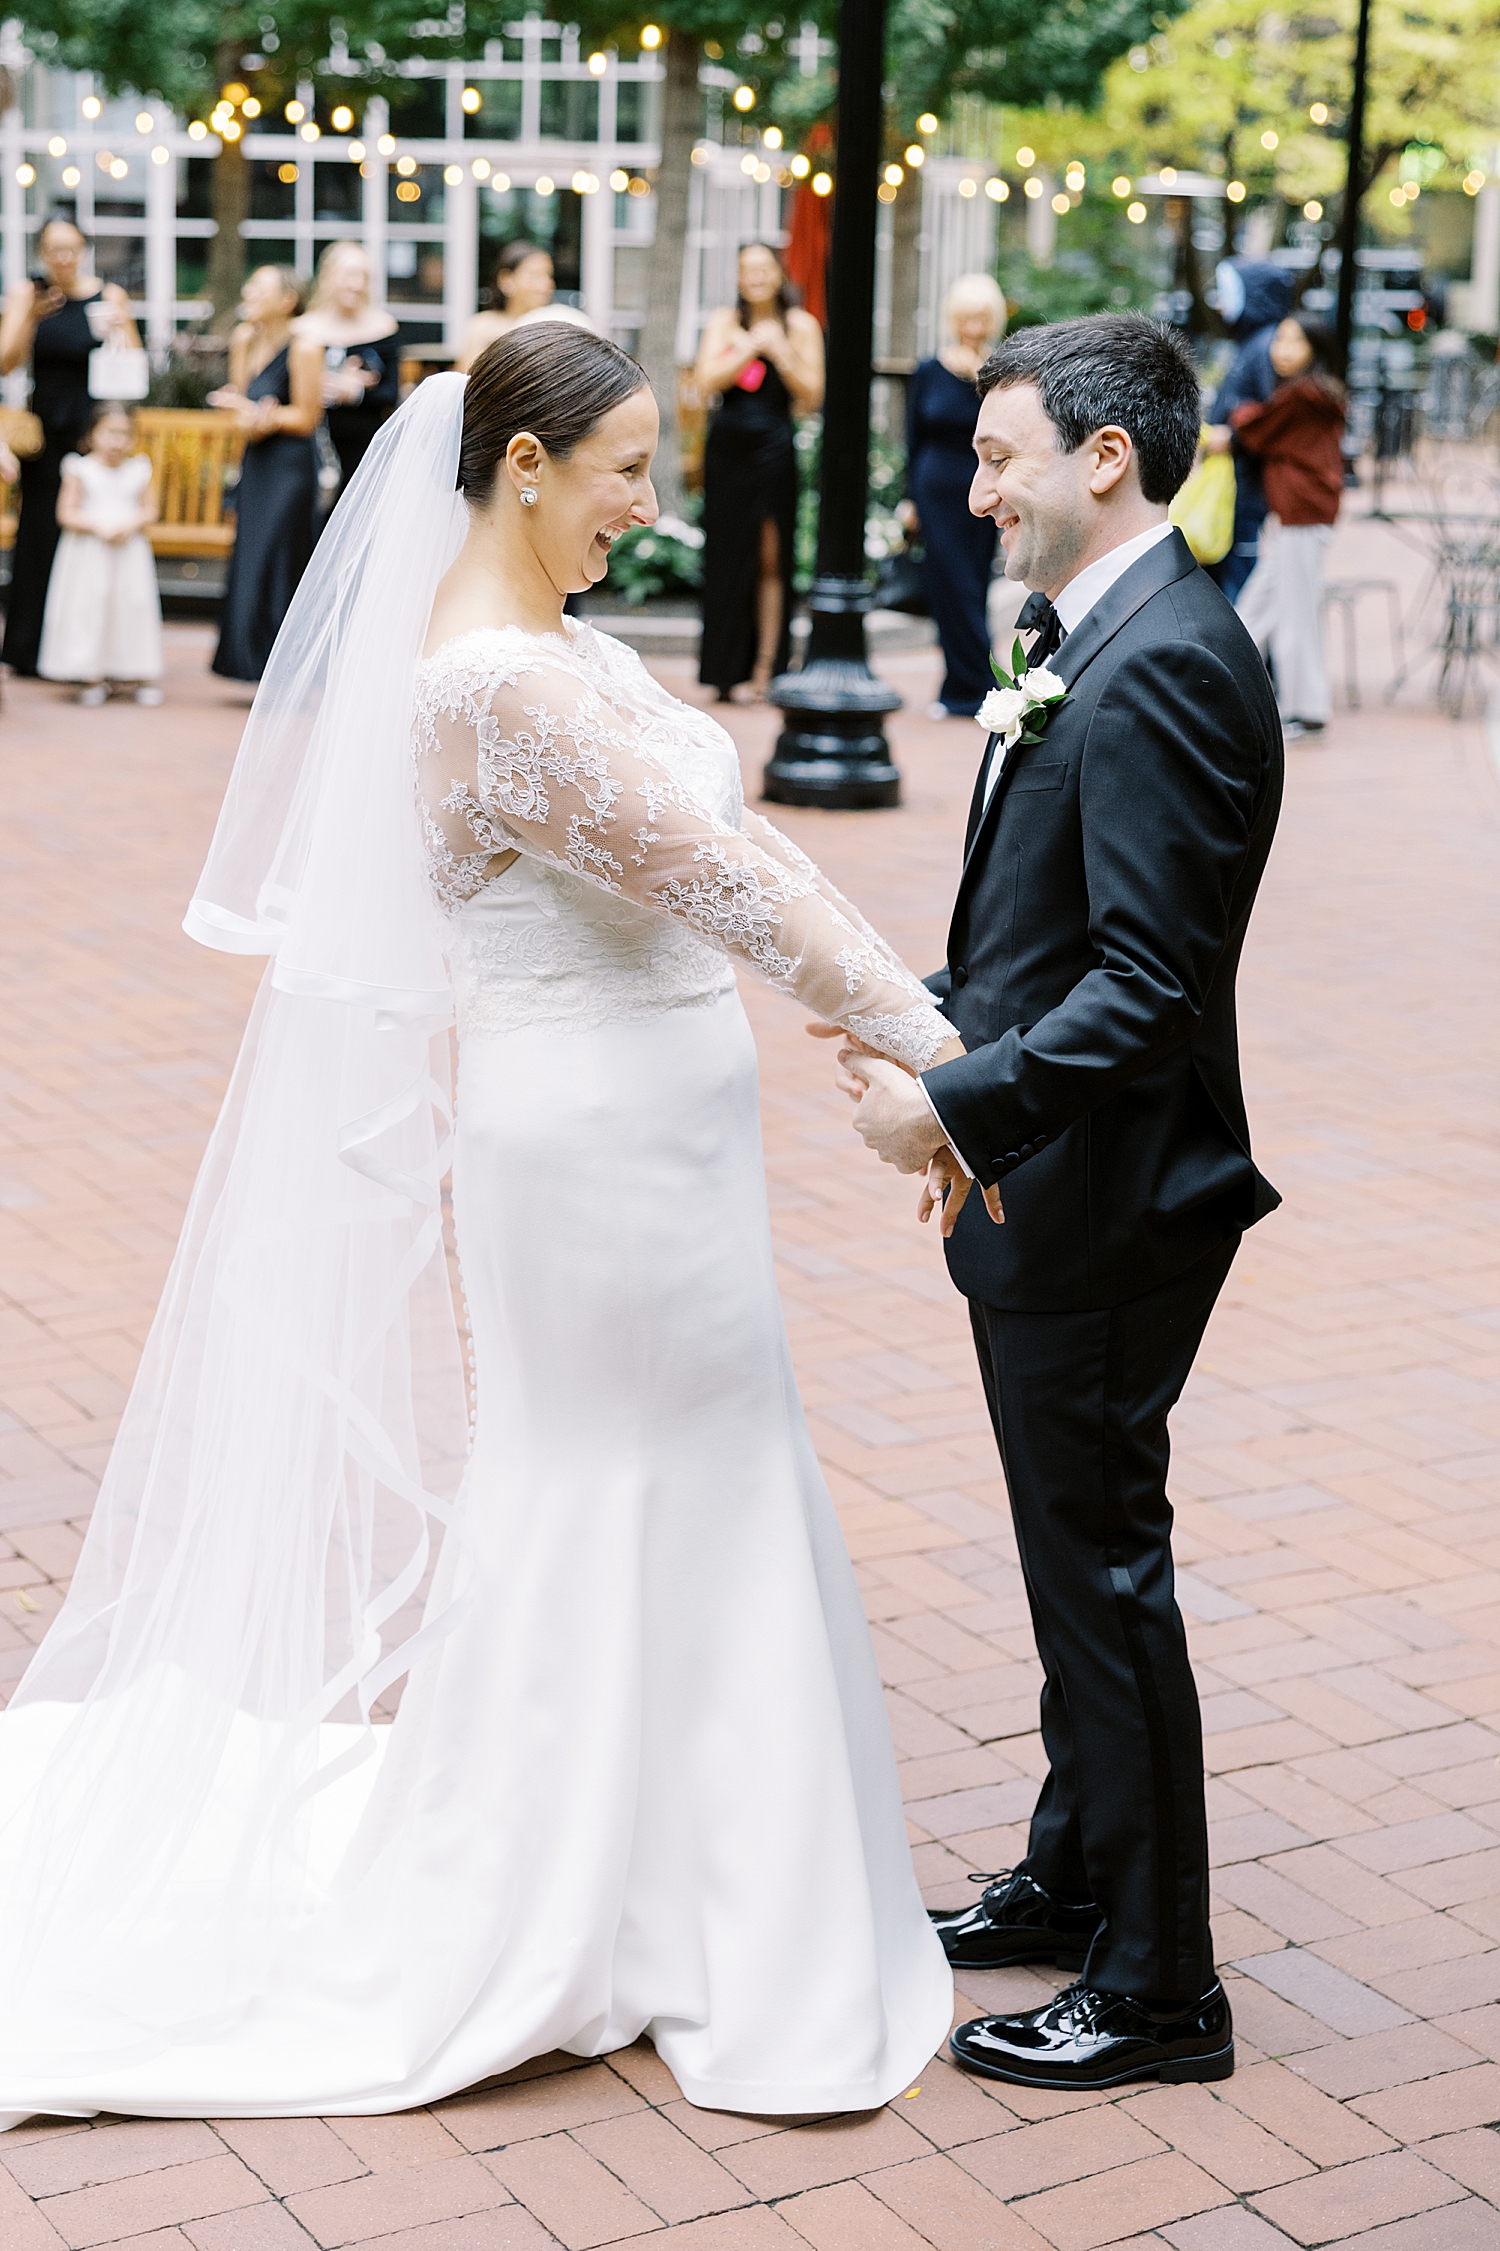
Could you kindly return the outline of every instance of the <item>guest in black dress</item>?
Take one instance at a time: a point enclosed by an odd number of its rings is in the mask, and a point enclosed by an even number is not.
[[[258,681],[313,547],[317,474],[315,433],[323,411],[323,345],[293,333],[292,322],[301,309],[301,284],[291,269],[267,265],[249,275],[242,294],[242,320],[230,339],[230,385],[210,395],[209,405],[236,417],[247,439],[236,496],[236,531],[212,671],[235,680]]]
[[[325,356],[322,390],[328,433],[341,467],[340,493],[346,488],[378,429],[399,404],[399,351],[396,318],[372,305],[372,273],[365,247],[351,240],[329,244],[321,255],[308,311],[295,323],[295,335],[323,347]]]
[[[824,381],[823,338],[817,322],[791,302],[790,289],[775,253],[763,244],[750,244],[738,255],[738,303],[709,315],[695,373],[702,394],[723,394],[708,433],[704,463],[703,628],[699,678],[718,689],[720,700],[762,701],[771,678],[788,667],[798,481],[791,415],[815,411],[822,404]]]
[[[60,494],[62,461],[83,440],[93,404],[88,388],[88,357],[100,342],[86,309],[90,304],[107,309],[108,320],[95,313],[101,332],[111,327],[124,343],[138,349],[139,341],[124,291],[115,285],[103,286],[85,269],[88,245],[82,233],[67,218],[54,218],[43,227],[37,244],[44,284],[27,280],[8,292],[0,322],[0,373],[10,374],[30,360],[33,378],[31,408],[43,424],[45,449],[20,465],[20,513],[7,610],[2,658],[18,675],[35,676],[47,593],[59,532],[56,511]]]
[[[974,377],[1005,325],[1005,300],[990,277],[970,274],[955,281],[944,302],[944,343],[937,357],[920,362],[909,382],[907,408],[907,500],[901,511],[909,532],[925,542],[924,583],[928,607],[938,629],[946,665],[940,701],[931,707],[929,716],[972,715],[995,682],[989,666],[990,644],[986,610],[997,532],[992,520],[971,515],[967,501],[976,467],[972,440],[980,404]]]

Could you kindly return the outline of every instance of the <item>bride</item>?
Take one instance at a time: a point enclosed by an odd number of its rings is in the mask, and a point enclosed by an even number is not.
[[[187,930],[208,945],[272,957],[202,1172],[70,1596],[0,1724],[0,2124],[34,2114],[228,2115],[381,2112],[432,2101],[555,2048],[594,2057],[648,2036],[693,2104],[776,2115],[866,2109],[906,2086],[949,2031],[952,1982],[912,1873],[879,1684],[854,1580],[798,1404],[773,1279],[751,1039],[732,979],[735,961],[912,1069],[960,1051],[920,984],[798,850],[744,806],[734,746],[713,720],[671,698],[623,646],[563,617],[566,592],[599,582],[620,532],[654,518],[655,403],[635,362],[595,335],[538,324],[492,345],[469,375],[430,378],[377,438],[317,549],[259,691]],[[460,1060],[451,1158],[458,1292],[444,1248],[448,1025],[456,1009]]]

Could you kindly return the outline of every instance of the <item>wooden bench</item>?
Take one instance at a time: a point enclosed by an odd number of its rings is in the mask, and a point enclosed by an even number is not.
[[[245,438],[228,417],[211,410],[141,408],[135,414],[140,449],[151,459],[161,520],[147,532],[155,555],[176,558],[227,557],[234,544],[234,519],[225,517],[225,480],[242,455]],[[13,548],[17,527],[17,494],[0,480],[0,550]]]
[[[147,533],[157,557],[226,557],[234,543],[234,523],[224,517],[225,483],[243,453],[245,437],[228,416],[209,409],[141,409],[135,414],[140,446],[152,462],[160,520]]]

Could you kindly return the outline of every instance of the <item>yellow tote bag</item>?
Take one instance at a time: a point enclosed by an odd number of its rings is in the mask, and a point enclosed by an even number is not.
[[[1169,507],[1170,521],[1182,531],[1196,560],[1202,565],[1214,564],[1227,555],[1233,543],[1235,500],[1235,473],[1231,454],[1203,454]]]

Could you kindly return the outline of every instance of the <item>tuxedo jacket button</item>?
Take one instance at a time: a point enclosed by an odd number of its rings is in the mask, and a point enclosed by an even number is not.
[[[951,983],[954,988],[961,988],[967,983],[968,977],[967,967],[960,965],[954,965],[951,974]]]
[[[1019,1152],[1013,1151],[1006,1154],[1004,1161],[1008,1169],[1014,1169],[1022,1161]]]
[[[1034,1140],[1034,1149],[1039,1150],[1046,1145],[1048,1137],[1043,1133],[1036,1133]]]
[[[1021,1152],[1020,1153],[1022,1157],[1030,1157],[1033,1153],[1033,1143],[1027,1142],[1022,1144]]]

